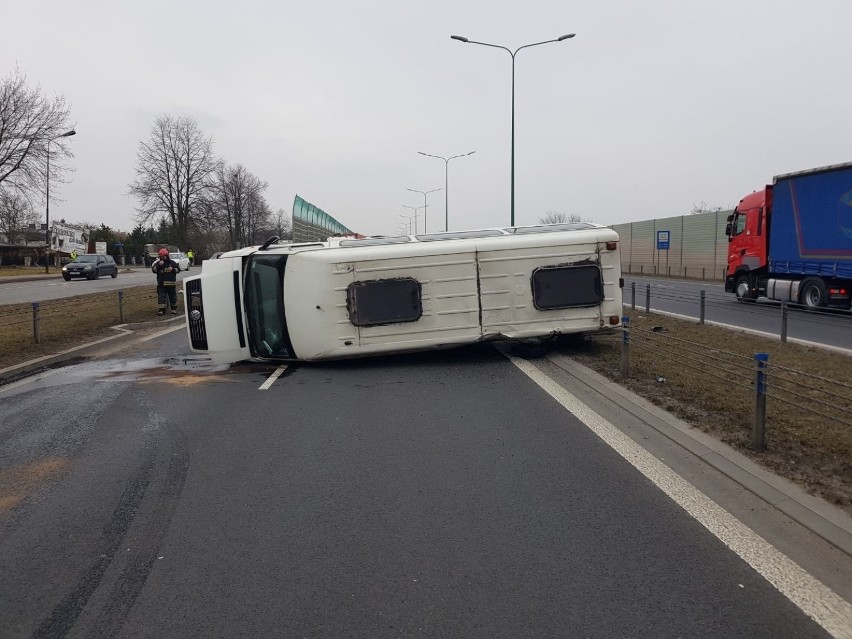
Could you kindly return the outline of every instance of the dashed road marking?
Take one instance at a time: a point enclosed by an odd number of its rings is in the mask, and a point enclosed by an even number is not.
[[[271,386],[278,378],[282,374],[286,371],[288,365],[281,365],[259,388],[259,390],[268,390]]]

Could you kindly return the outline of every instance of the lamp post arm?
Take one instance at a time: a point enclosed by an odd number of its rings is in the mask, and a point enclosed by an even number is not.
[[[517,48],[512,55],[516,55],[520,50],[531,47],[549,43],[557,42],[561,41],[558,39],[553,39],[534,43],[527,44]]]

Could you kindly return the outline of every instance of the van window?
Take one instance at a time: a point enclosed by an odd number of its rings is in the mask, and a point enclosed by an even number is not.
[[[254,356],[290,358],[294,356],[290,342],[284,310],[283,297],[284,273],[287,255],[259,254],[252,257],[246,272],[245,287],[245,308],[248,324],[251,350]]]
[[[532,281],[533,298],[535,307],[540,310],[546,310],[564,308],[598,306],[603,299],[601,270],[598,265],[592,264],[550,267],[538,268],[533,272]]]
[[[383,280],[361,281],[350,284],[347,290],[347,306],[350,322],[356,326],[373,326],[416,321],[422,316],[421,291],[420,283],[411,277]]]

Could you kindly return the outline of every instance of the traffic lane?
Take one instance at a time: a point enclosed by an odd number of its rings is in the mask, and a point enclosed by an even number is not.
[[[256,373],[234,383],[195,387],[191,397],[164,384],[151,389],[161,410],[193,414],[187,430],[191,459],[181,498],[157,560],[123,628],[124,636],[272,634],[381,636],[421,632],[431,636],[699,635],[710,629],[726,636],[782,636],[793,628],[802,636],[823,636],[820,629],[629,465],[503,359],[489,350],[469,349],[458,352],[293,368],[266,391],[259,391]]]
[[[644,310],[646,303],[647,285],[651,285],[651,308],[696,318],[700,318],[700,290],[706,290],[705,318],[709,321],[780,335],[781,327],[781,303],[761,299],[754,303],[739,303],[733,295],[725,292],[721,285],[710,285],[700,282],[631,278],[626,280],[624,295],[625,306],[632,309],[633,297],[631,283],[636,281],[636,310]],[[788,318],[788,336],[842,348],[852,348],[852,333],[849,329],[851,319],[847,314],[830,311],[811,311],[795,307],[789,307]]]
[[[0,304],[12,304],[51,300],[60,298],[121,289],[131,286],[148,285],[156,286],[155,275],[147,269],[141,268],[133,271],[119,270],[118,276],[114,278],[107,276],[94,280],[88,280],[81,278],[75,278],[66,282],[59,274],[54,278],[34,280],[22,282],[6,282],[0,283]],[[187,272],[183,270],[177,277],[181,279],[186,276]]]

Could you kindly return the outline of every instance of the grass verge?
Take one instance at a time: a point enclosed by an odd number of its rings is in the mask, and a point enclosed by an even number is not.
[[[39,302],[39,343],[35,343],[33,309],[30,303],[6,305],[0,306],[0,369],[43,356],[53,354],[113,333],[109,328],[122,323],[118,291],[108,291]],[[150,285],[127,288],[123,290],[124,323],[130,323],[156,320],[157,301],[155,287]],[[178,295],[179,313],[182,313],[182,295]]]
[[[738,450],[760,464],[852,514],[852,422],[852,404],[852,357],[811,347],[777,341],[740,332],[661,315],[632,311],[629,378],[621,377],[621,336],[564,341],[562,352]],[[766,429],[766,451],[758,452],[750,448],[754,409],[754,353],[769,353]]]

